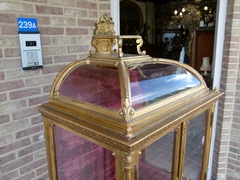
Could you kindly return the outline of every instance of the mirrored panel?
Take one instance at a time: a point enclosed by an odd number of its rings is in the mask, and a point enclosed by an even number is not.
[[[172,157],[173,153],[174,137],[174,132],[171,132],[166,135],[160,139],[143,150],[140,158],[139,165],[139,180],[145,180],[149,179],[154,180],[171,180],[172,176]]]
[[[56,151],[57,171],[58,176],[58,180],[80,180],[78,179],[87,180],[111,180],[115,179],[115,157],[112,156],[112,152],[100,146],[80,137],[57,126],[54,126],[54,134]]]
[[[202,162],[203,150],[204,142],[205,126],[206,122],[205,117],[205,113],[203,113],[198,116],[192,120],[191,120],[189,125],[188,126],[187,136],[186,143],[185,156],[184,169],[183,178],[188,179],[194,180],[198,180],[200,179],[200,175]]]

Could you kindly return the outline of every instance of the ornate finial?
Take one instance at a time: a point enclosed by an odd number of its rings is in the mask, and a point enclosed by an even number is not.
[[[95,35],[115,35],[116,31],[115,33],[114,26],[114,22],[113,22],[111,17],[107,14],[103,14],[105,15],[101,16],[99,22],[98,20],[96,24],[96,28],[94,34]]]

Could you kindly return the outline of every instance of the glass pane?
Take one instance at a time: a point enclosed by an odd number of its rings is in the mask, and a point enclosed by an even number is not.
[[[186,90],[194,87],[200,84],[200,82],[194,75],[182,68],[176,66],[164,64],[149,64],[140,67],[134,68],[130,70],[130,82],[132,101],[132,105],[134,109],[137,109],[159,101],[165,98],[169,97]]]
[[[184,169],[183,177],[186,178],[191,178],[195,180],[201,179],[200,178],[201,167],[202,161],[203,149],[205,126],[206,121],[205,120],[205,113],[203,113],[190,121],[188,128],[186,146],[185,156]]]
[[[174,137],[174,132],[171,132],[166,135],[148,147],[142,151],[142,155],[140,156],[139,167],[139,180],[167,180],[171,180],[172,174],[171,176],[172,166],[172,157],[173,153]]]
[[[82,138],[63,129],[59,127],[55,126],[54,129],[55,144],[56,148],[57,167],[58,179],[61,180],[80,180],[78,179],[85,180],[115,180],[115,159],[112,155],[112,152],[104,148]]]
[[[69,97],[74,99],[83,101],[91,103],[97,105],[109,108],[116,110],[120,109],[121,105],[120,85],[119,80],[119,74],[117,68],[105,68],[87,64],[78,67],[71,72],[63,82],[59,90],[61,95]]]

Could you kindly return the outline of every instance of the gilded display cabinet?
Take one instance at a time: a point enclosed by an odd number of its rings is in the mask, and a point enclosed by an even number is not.
[[[140,36],[116,36],[113,26],[112,18],[104,14],[96,24],[92,44],[97,50],[91,51],[87,59],[74,61],[63,69],[54,81],[48,102],[38,107],[44,118],[45,135],[47,150],[49,173],[50,179],[69,180],[133,180],[142,179],[146,180],[161,179],[170,179],[177,180],[189,178],[186,174],[186,165],[192,161],[187,157],[192,154],[191,148],[201,146],[199,153],[193,155],[194,157],[199,155],[200,161],[196,178],[205,179],[208,168],[208,163],[214,107],[217,100],[223,94],[216,89],[209,90],[200,74],[189,66],[172,60],[152,58],[140,49],[143,42]],[[136,38],[138,55],[124,54],[122,50],[122,42],[124,38]],[[194,137],[200,129],[202,130],[199,136],[201,145],[195,143]],[[191,125],[196,117],[202,117],[195,124]],[[112,49],[116,43],[117,50]],[[199,122],[205,125],[200,127]],[[192,170],[196,170],[191,164]],[[191,147],[189,151],[187,146]]]

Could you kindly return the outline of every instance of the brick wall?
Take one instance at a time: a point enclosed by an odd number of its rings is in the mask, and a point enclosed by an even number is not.
[[[225,91],[225,96],[219,100],[219,113],[217,125],[215,146],[214,153],[212,180],[240,180],[240,58],[239,60],[240,54],[240,0],[228,0],[225,41],[224,45],[223,60],[222,74],[221,81],[221,91]]]
[[[17,180],[36,179],[48,179],[47,170],[47,166],[42,118],[35,107],[47,101],[52,82],[60,70],[69,63],[75,60],[86,58],[91,47],[90,43],[94,25],[101,15],[105,13],[110,13],[110,0],[14,0],[1,0],[0,3],[0,180],[19,179]],[[35,70],[22,70],[18,34],[17,21],[17,17],[32,17],[37,18],[39,29],[41,36],[42,49],[44,68]]]

